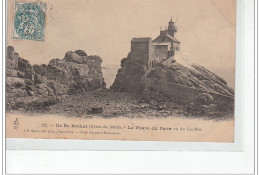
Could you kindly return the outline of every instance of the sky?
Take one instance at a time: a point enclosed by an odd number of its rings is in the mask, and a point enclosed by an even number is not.
[[[8,0],[8,21],[7,44],[12,45],[22,58],[29,60],[31,64],[47,64],[51,59],[58,58],[62,59],[67,51],[72,51],[80,49],[85,51],[89,55],[99,55],[102,59],[104,65],[109,64],[113,64],[120,65],[120,60],[128,55],[130,48],[130,42],[133,37],[150,37],[153,39],[159,35],[161,26],[167,26],[171,16],[178,29],[176,37],[181,43],[180,49],[183,55],[185,55],[193,62],[201,65],[214,71],[224,77],[229,83],[234,84],[236,20],[236,0],[72,0],[54,0],[42,1],[47,3],[45,35],[44,41],[16,40],[12,39],[13,26],[14,0]]]

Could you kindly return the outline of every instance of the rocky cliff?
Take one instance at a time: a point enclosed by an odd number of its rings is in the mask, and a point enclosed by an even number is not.
[[[186,67],[176,61],[169,66],[162,64],[157,64],[153,70],[146,76],[149,78],[153,78],[172,83],[182,85],[188,87],[194,88],[199,90],[207,92],[216,93],[229,96],[234,96],[234,92],[232,88],[229,87],[224,79],[213,73],[202,66],[193,64],[188,67]]]
[[[154,69],[147,70],[146,66],[139,64],[133,59],[131,58],[131,54],[126,58],[122,59],[120,68],[113,84],[110,88],[110,90],[115,91],[135,93],[144,97],[144,99],[148,101],[152,99],[158,100],[167,98],[175,102],[182,103],[185,105],[191,105],[197,109],[197,104],[202,105],[201,107],[206,107],[204,105],[208,105],[215,104],[212,107],[216,108],[229,109],[233,110],[234,98],[234,90],[228,86],[226,81],[224,79],[202,66],[190,63],[184,60],[171,58],[161,63],[155,63]]]
[[[144,85],[142,79],[146,73],[147,69],[145,65],[131,58],[131,54],[129,54],[128,57],[121,60],[121,68],[119,69],[114,82],[110,88],[110,90],[120,92],[139,93],[141,93],[144,88]]]
[[[98,56],[88,56],[83,50],[77,50],[74,52],[70,51],[66,53],[64,59],[54,59],[50,61],[48,65],[31,65],[27,60],[20,57],[18,53],[15,52],[14,47],[8,46],[7,50],[6,83],[6,91],[7,109],[30,108],[30,107],[41,108],[54,104],[66,98],[71,94],[85,92],[95,90],[101,88],[105,88],[105,83],[102,75],[101,68],[102,59]]]

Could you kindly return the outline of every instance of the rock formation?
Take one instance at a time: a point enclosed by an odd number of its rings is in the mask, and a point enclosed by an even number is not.
[[[18,53],[15,52],[14,47],[8,45],[7,52],[6,83],[6,91],[7,109],[27,108],[35,105],[39,108],[46,108],[46,106],[56,103],[67,97],[70,94],[90,91],[101,88],[105,88],[105,83],[102,75],[101,68],[102,59],[98,56],[88,56],[83,50],[77,50],[74,52],[66,52],[64,59],[54,59],[50,61],[48,65],[30,65],[29,61],[20,57]]]
[[[186,105],[190,105],[189,109],[199,110],[206,105],[210,105],[214,104],[214,108],[233,110],[234,106],[234,90],[228,86],[225,80],[202,66],[191,64],[184,64],[184,62],[173,59],[167,60],[161,63],[156,62],[151,70],[147,70],[146,66],[138,63],[131,58],[131,52],[127,58],[122,59],[121,64],[121,70],[120,68],[113,84],[109,89],[113,91],[136,93],[148,101],[152,99],[155,100],[162,96],[169,98],[176,102]]]
[[[140,63],[133,59],[131,59],[131,55],[129,53],[128,57],[121,60],[121,68],[119,69],[114,82],[110,88],[110,90],[121,92],[140,93],[144,88],[144,86],[142,80],[147,70],[145,65]]]
[[[192,64],[190,67],[186,67],[182,65],[177,62],[176,62],[171,65],[172,66],[168,66],[161,64],[157,64],[153,70],[146,76],[149,78],[155,78],[164,81],[181,85],[188,87],[195,88],[202,91],[216,93],[229,96],[234,96],[234,92],[233,89],[229,88],[226,83],[224,79],[213,73],[201,66]]]
[[[188,66],[183,65],[177,61],[173,60],[171,64],[156,63],[152,70],[148,71],[145,66],[138,63],[137,64],[133,58],[132,60],[129,56],[121,60],[121,67],[118,71],[118,73],[114,82],[110,89],[115,91],[132,92],[141,92],[145,86],[144,81],[143,83],[143,78],[152,78],[171,83],[182,85],[188,87],[195,88],[202,91],[216,93],[229,96],[234,96],[234,91],[232,88],[228,87],[227,83],[224,79],[203,67],[198,65],[192,64]]]

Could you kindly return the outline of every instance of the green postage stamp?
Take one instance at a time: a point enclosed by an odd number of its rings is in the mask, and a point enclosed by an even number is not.
[[[14,28],[13,39],[21,39],[32,40],[43,41],[44,39],[45,18],[46,4],[41,2],[42,3],[34,2],[16,2],[15,5],[14,24]]]

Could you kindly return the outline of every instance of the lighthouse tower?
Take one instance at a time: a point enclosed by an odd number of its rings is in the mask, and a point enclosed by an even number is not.
[[[174,39],[174,35],[177,31],[177,27],[175,26],[173,20],[172,22],[172,18],[169,22],[168,27],[168,34],[172,36]]]
[[[177,31],[178,30],[171,18],[170,22],[169,20],[168,29],[166,26],[166,29],[160,31],[160,35],[152,41],[153,49],[154,47],[154,52],[155,60],[157,60],[157,62],[162,62],[167,59],[172,57],[175,56],[176,53],[180,51],[180,41],[179,41],[175,38],[175,34]]]

